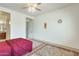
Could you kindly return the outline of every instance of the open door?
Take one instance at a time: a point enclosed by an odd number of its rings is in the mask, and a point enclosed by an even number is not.
[[[9,39],[10,37],[10,14],[6,12],[0,11],[0,40]]]

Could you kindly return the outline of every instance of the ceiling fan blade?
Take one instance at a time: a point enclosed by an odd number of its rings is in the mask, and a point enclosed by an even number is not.
[[[27,9],[29,7],[22,7],[22,9]]]
[[[41,11],[41,9],[37,8],[34,9]]]
[[[42,3],[37,3],[39,5]]]

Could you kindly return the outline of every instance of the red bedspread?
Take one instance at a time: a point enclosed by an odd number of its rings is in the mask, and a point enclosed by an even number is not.
[[[0,42],[0,56],[10,56],[11,54],[11,47],[5,42]]]
[[[22,38],[15,38],[15,39],[4,41],[6,42],[0,42],[0,56],[20,56],[25,54],[31,51],[32,51],[32,41]]]

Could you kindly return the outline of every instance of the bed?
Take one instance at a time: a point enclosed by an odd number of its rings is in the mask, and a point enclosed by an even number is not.
[[[21,56],[28,53],[32,51],[32,41],[28,40],[29,39],[20,38],[16,38],[14,39],[8,40],[1,42],[0,43],[0,56]]]

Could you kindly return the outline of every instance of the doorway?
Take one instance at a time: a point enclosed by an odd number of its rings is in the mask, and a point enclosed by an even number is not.
[[[10,37],[10,14],[6,12],[0,11],[0,40],[9,39]]]
[[[33,19],[27,17],[26,20],[26,38],[32,38],[33,34],[32,36],[33,30]]]

